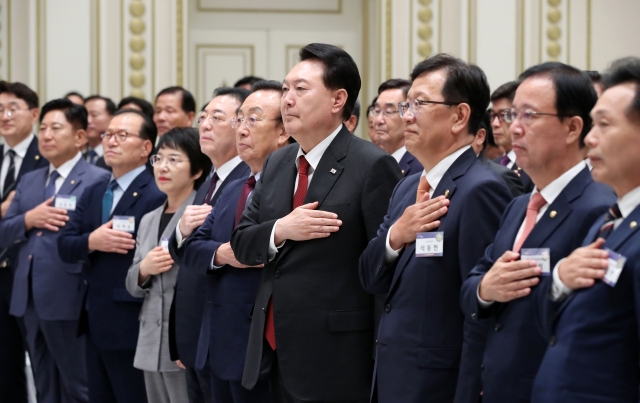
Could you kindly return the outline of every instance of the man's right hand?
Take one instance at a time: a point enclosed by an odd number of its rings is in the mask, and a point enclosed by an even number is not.
[[[337,214],[316,209],[320,203],[314,202],[299,206],[286,216],[280,219],[277,223],[274,236],[274,242],[277,246],[286,240],[302,241],[327,237],[332,233],[338,231],[342,223]]]
[[[232,249],[229,242],[227,242],[219,246],[215,253],[214,260],[214,265],[219,267],[226,265],[230,265],[237,268],[260,268],[265,266],[263,264],[256,266],[249,266],[238,262]]]
[[[576,249],[561,263],[557,269],[559,278],[568,288],[573,289],[586,288],[594,285],[596,279],[602,279],[608,267],[608,253],[600,248],[605,244],[604,238],[599,238],[594,242],[587,246]]]
[[[212,210],[212,206],[208,204],[204,204],[202,205],[191,205],[187,206],[179,222],[179,230],[183,238],[186,238],[192,234],[198,227],[202,225]]]
[[[127,254],[129,250],[133,250],[136,246],[136,242],[133,238],[133,235],[129,233],[112,229],[113,221],[112,219],[92,232],[89,236],[88,243],[88,247],[90,251],[98,251],[123,254]]]
[[[495,301],[500,302],[506,302],[529,295],[533,286],[537,285],[540,281],[538,277],[541,273],[541,269],[537,266],[535,262],[526,260],[516,260],[520,256],[518,252],[506,251],[494,264],[488,272],[483,277],[479,285],[478,294],[483,301],[491,302]]]
[[[397,250],[403,247],[404,245],[415,241],[418,232],[427,232],[437,228],[440,224],[439,218],[446,214],[450,201],[442,195],[438,197],[430,200],[427,192],[423,200],[406,208],[401,217],[392,225],[389,237],[389,243],[392,249]]]
[[[64,226],[69,219],[66,209],[56,208],[51,206],[55,197],[53,196],[48,199],[34,208],[25,213],[24,219],[26,232],[34,228],[43,228],[55,232],[59,231],[59,228]]]

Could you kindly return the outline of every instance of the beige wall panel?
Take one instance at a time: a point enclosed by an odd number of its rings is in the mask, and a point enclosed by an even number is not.
[[[603,70],[615,59],[627,56],[640,56],[640,48],[637,43],[640,36],[640,25],[637,20],[640,15],[640,1],[634,0],[591,0],[591,36],[590,68],[597,70]]]

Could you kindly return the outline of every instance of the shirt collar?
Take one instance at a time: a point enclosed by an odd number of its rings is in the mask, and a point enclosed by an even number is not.
[[[93,149],[98,157],[102,157],[104,153],[104,151],[102,143],[100,143],[94,148]]]
[[[583,161],[580,162],[557,178],[540,191],[535,187],[531,194],[531,196],[536,193],[540,193],[548,205],[552,204],[559,195],[570,182],[586,167],[586,163]]]
[[[625,194],[623,197],[618,199],[617,203],[621,213],[624,218],[628,217],[636,208],[640,203],[640,187],[638,187]]]
[[[242,161],[239,156],[235,156],[235,157],[228,161],[223,164],[218,168],[214,171],[218,174],[219,181],[224,181],[231,172]]]
[[[392,157],[399,163],[400,161],[403,157],[406,152],[406,147],[403,145],[402,147],[391,154]]]
[[[82,155],[79,151],[73,158],[67,161],[61,165],[56,169],[51,163],[49,166],[49,175],[55,170],[65,180],[69,175],[71,171],[82,157]]]
[[[261,176],[262,171],[259,172],[254,175],[252,173],[251,176],[255,176],[256,183],[258,180],[259,182],[259,180]]]
[[[444,175],[454,162],[466,151],[472,146],[468,145],[459,149],[443,159],[427,173],[424,169],[421,176],[426,176],[427,181],[429,184],[431,189],[435,190]]]
[[[304,156],[311,168],[310,173],[314,171],[319,163],[324,153],[329,146],[335,138],[341,129],[343,125],[341,123],[332,133],[318,144],[315,147],[305,154],[300,146],[296,158],[296,167],[298,167],[299,161],[299,156]]]
[[[515,163],[516,161],[516,154],[514,150],[510,150],[506,155],[509,159],[511,162]]]
[[[26,139],[25,139],[12,148],[9,147],[6,143],[3,152],[4,150],[4,156],[6,156],[9,150],[13,150],[16,154],[18,156],[23,159],[25,158],[26,154],[31,143],[35,136],[32,132]]]
[[[117,179],[114,178],[113,173],[111,176],[111,181],[116,180],[120,188],[125,192],[131,184],[135,179],[140,174],[146,170],[146,165],[142,165],[128,172]]]

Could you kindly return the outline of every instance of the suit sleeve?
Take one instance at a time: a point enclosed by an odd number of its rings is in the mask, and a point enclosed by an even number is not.
[[[138,282],[141,261],[144,259],[149,251],[142,249],[141,245],[145,244],[141,238],[141,234],[149,234],[148,227],[150,223],[150,215],[148,214],[142,218],[136,239],[136,247],[135,249],[133,263],[129,269],[125,281],[125,286],[129,293],[134,297],[141,298],[145,298],[150,291],[148,287],[143,288]],[[144,284],[150,285],[151,281],[153,281],[153,275]]]
[[[212,231],[214,227],[216,219],[216,209],[214,208],[205,221],[198,229],[197,231],[186,239],[182,247],[176,250],[176,253],[184,263],[183,270],[192,270],[204,275],[208,274],[212,259],[214,254],[223,242],[219,242],[211,238]]]
[[[88,245],[88,239],[91,231],[83,232],[83,219],[91,214],[92,198],[94,187],[85,190],[76,206],[76,210],[71,214],[70,219],[62,230],[60,235],[57,240],[59,255],[63,262],[72,264],[79,263],[88,264],[90,260]]]
[[[372,165],[366,177],[361,200],[361,210],[363,213],[366,229],[367,236],[370,241],[376,236],[380,226],[382,224],[389,205],[387,201],[389,200],[396,186],[402,178],[402,173],[395,159],[389,155],[384,155],[376,160]]]
[[[524,186],[519,176],[512,170],[508,169],[508,170],[503,171],[503,179],[506,183],[510,191],[512,196],[515,197],[519,196],[525,193]]]
[[[19,185],[16,190],[15,195],[5,216],[0,222],[0,248],[7,248],[13,245],[26,241],[28,237],[25,230],[26,230],[24,219],[25,212],[22,211],[20,206],[24,187]]]

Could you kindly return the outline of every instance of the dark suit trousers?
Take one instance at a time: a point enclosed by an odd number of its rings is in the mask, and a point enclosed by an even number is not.
[[[30,299],[26,309],[24,318],[27,342],[34,375],[34,379],[39,403],[80,403],[88,401],[88,389],[85,362],[85,336],[77,337],[78,321],[53,321],[43,320],[38,317],[32,299]]]
[[[240,381],[232,381],[220,379],[211,372],[211,388],[213,396],[213,402],[218,403],[270,403],[269,382],[266,380],[258,381],[253,389],[249,390],[243,387]]]
[[[9,314],[9,304],[11,292],[12,281],[11,268],[0,268],[0,403],[27,403],[28,399],[27,390],[27,384],[25,370],[25,347],[22,334],[19,323],[23,319],[14,317]]]
[[[135,350],[111,350],[101,349],[93,343],[90,334],[87,338],[86,358],[89,387],[89,403],[142,403],[147,402],[143,371],[133,367]]]
[[[204,403],[213,402],[212,397],[210,379],[210,371],[208,363],[203,370],[196,370],[195,368],[187,367],[185,372],[186,378],[189,403]]]

